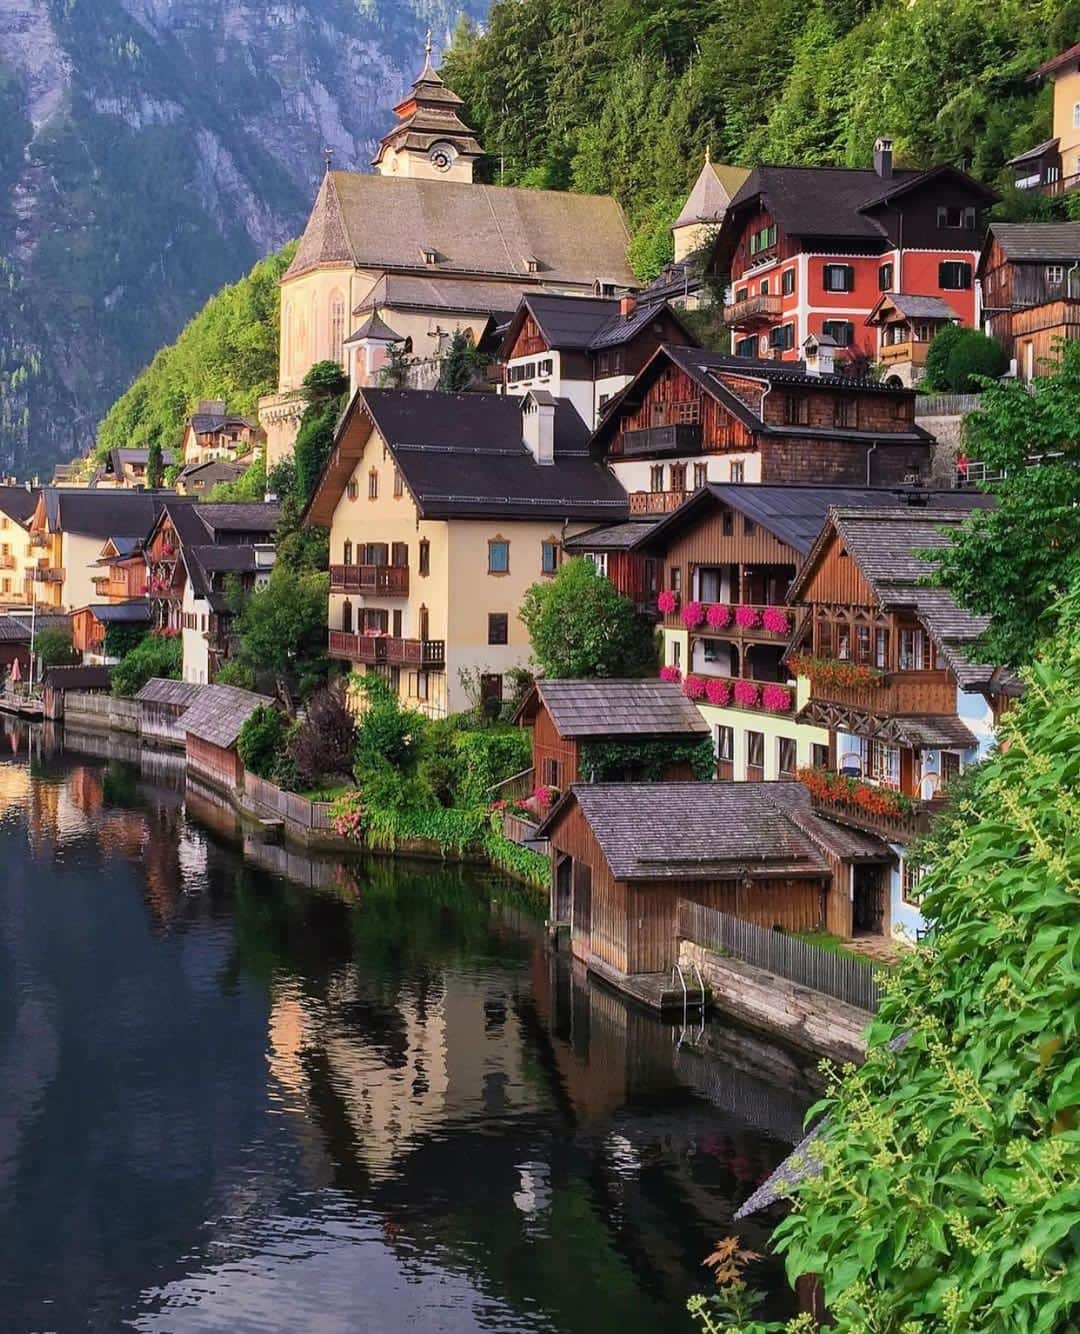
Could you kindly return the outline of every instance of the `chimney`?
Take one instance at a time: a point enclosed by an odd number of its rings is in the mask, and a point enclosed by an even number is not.
[[[825,335],[818,336],[810,335],[803,343],[805,370],[806,375],[817,378],[823,375],[832,375],[835,371],[835,345],[832,339]]]
[[[555,401],[548,392],[533,390],[522,398],[522,431],[524,443],[538,464],[551,466],[554,462],[554,427]]]
[[[876,141],[874,147],[874,170],[880,178],[887,180],[893,178],[893,139],[889,136],[881,136]]]
[[[622,318],[629,319],[636,308],[636,300],[634,296],[630,294],[624,294],[620,300],[620,314]]]

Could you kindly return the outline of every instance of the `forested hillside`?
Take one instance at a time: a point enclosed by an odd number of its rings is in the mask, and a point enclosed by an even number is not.
[[[893,134],[899,162],[917,165],[949,160],[992,182],[1009,156],[1050,136],[1050,92],[1026,80],[1033,66],[1080,38],[1080,0],[776,0],[496,0],[484,35],[466,21],[459,26],[446,66],[447,79],[468,102],[469,115],[490,155],[491,180],[615,193],[627,209],[636,232],[632,261],[640,274],[655,272],[666,251],[666,231],[699,167],[707,143],[715,159],[749,166],[757,162],[866,164],[877,135]]]

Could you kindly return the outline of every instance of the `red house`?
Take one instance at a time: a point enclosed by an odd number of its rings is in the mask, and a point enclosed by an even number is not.
[[[723,312],[737,355],[797,360],[807,336],[829,335],[837,345],[877,357],[879,332],[865,321],[883,293],[941,297],[965,326],[975,326],[978,318],[974,274],[985,229],[984,213],[997,194],[950,165],[923,170],[894,169],[891,139],[876,142],[873,169],[762,166],[755,169],[733,200],[718,234],[710,265],[712,272],[731,276],[732,299]]]

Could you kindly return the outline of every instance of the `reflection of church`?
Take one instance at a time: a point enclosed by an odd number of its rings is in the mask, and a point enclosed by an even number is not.
[[[459,328],[477,342],[492,323],[508,320],[523,292],[613,293],[635,283],[624,257],[629,234],[619,205],[610,197],[504,187],[473,182],[474,166],[483,149],[460,115],[464,104],[431,66],[430,52],[409,94],[394,109],[398,121],[383,139],[373,162],[376,174],[327,170],[294,259],[282,280],[279,392],[261,400],[259,414],[267,436],[270,466],[291,451],[302,408],[295,392],[315,361],[334,359],[349,371],[353,387],[375,383],[392,342],[402,342],[416,358],[436,357]]]

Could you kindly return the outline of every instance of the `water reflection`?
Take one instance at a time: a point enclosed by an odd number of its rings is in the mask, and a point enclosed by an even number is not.
[[[700,1259],[745,1197],[786,1151],[813,1089],[797,1063],[777,1083],[771,1051],[747,1035],[709,1027],[696,1047],[675,1045],[679,1034],[588,981],[544,948],[542,932],[506,881],[473,872],[385,862],[347,866],[260,844],[237,850],[233,815],[207,795],[188,791],[171,756],[115,760],[113,742],[6,730],[0,778],[0,1220],[0,1328],[7,1330],[285,1331],[320,1330],[668,1331],[685,1327],[681,1304],[702,1282]]]

